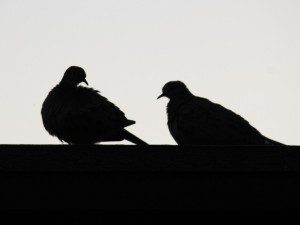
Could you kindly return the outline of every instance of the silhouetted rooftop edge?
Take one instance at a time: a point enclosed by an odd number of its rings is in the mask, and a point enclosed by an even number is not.
[[[300,171],[300,147],[296,146],[191,146],[187,147],[164,145],[141,146],[127,145],[93,145],[89,146],[79,145],[0,145],[0,171],[19,171],[23,172],[28,171],[164,171],[168,172],[177,171],[188,171],[192,172],[213,171]]]
[[[0,150],[0,164],[1,194],[0,209],[125,209],[252,209],[281,209],[300,208],[299,180],[300,176],[300,147],[273,146],[196,146],[192,147],[164,146],[133,146],[119,145],[109,146],[105,145],[91,146],[45,145],[1,145]]]

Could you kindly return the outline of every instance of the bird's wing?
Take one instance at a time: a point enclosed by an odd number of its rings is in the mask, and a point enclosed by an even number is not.
[[[134,121],[128,120],[123,112],[119,108],[102,96],[96,90],[89,88],[83,87],[79,87],[66,102],[64,106],[66,113],[64,118],[66,122],[70,124],[70,126],[86,128],[88,129],[101,127],[106,130],[109,129],[116,129],[123,128],[130,125],[134,123]]]
[[[252,138],[261,134],[245,120],[243,118],[231,111],[218,104],[213,103],[206,99],[196,97],[184,104],[179,108],[176,119],[177,121],[179,139],[181,139],[185,142],[192,144],[235,144],[240,142],[243,143],[247,142],[249,138]]]

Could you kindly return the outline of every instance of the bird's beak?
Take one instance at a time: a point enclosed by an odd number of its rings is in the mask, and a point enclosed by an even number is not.
[[[163,94],[160,95],[160,97],[159,95],[157,99],[159,99],[166,96]]]
[[[89,85],[87,81],[86,80],[85,78],[83,81],[86,85]]]

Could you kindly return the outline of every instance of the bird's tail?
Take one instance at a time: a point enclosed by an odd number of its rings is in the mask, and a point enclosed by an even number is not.
[[[137,145],[148,145],[148,144],[134,135],[128,131],[124,129],[123,132],[124,139],[133,143]]]

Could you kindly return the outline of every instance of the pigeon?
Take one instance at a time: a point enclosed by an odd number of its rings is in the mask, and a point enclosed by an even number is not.
[[[180,145],[283,145],[264,136],[247,121],[240,116],[228,109],[207,99],[193,95],[188,89],[184,83],[180,81],[170,81],[163,88],[162,94],[157,98],[166,97],[170,100],[167,106],[168,124],[169,131],[179,146]]]
[[[53,88],[48,95],[43,103],[41,113],[44,126],[51,136],[55,136],[61,141],[70,144],[93,144],[101,142],[118,141],[127,140],[138,145],[146,145],[146,143],[123,128],[135,124],[135,121],[127,119],[122,111],[115,105],[99,94],[99,91],[83,86],[78,85],[83,82],[87,84],[85,71],[81,67],[71,66],[66,71],[60,83]]]

